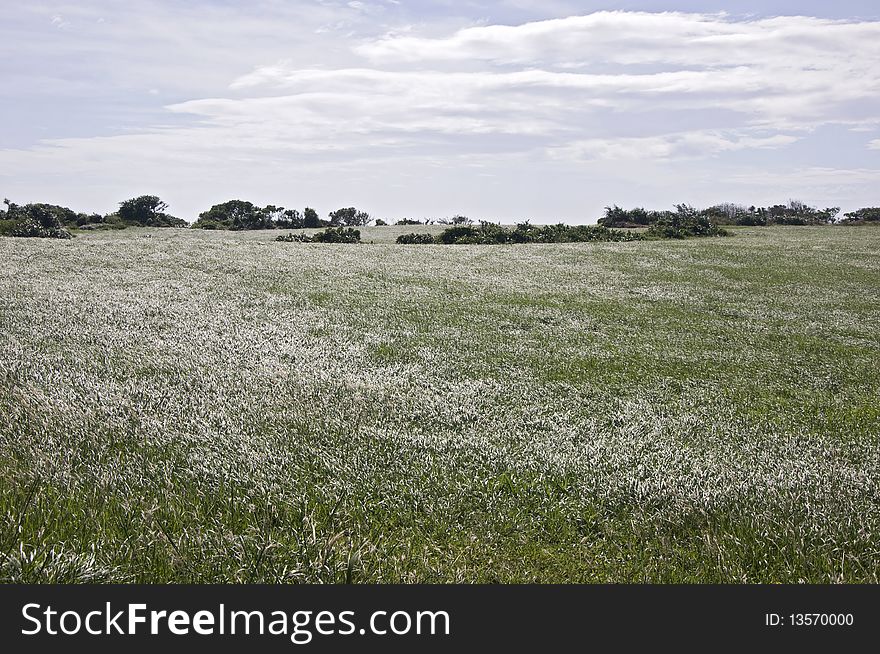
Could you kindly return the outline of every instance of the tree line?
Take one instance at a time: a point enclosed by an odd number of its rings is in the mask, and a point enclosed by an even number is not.
[[[129,227],[166,227],[218,230],[325,229],[352,229],[369,225],[384,226],[390,224],[354,207],[339,208],[322,219],[314,209],[307,207],[302,211],[271,205],[262,207],[243,200],[231,200],[212,206],[192,224],[167,212],[168,205],[157,196],[144,195],[121,202],[118,209],[111,214],[83,213],[62,206],[44,203],[18,204],[4,199],[5,209],[0,209],[0,235],[42,237],[71,238],[71,230],[122,229]],[[863,208],[840,217],[840,207],[820,209],[792,199],[788,204],[759,207],[724,203],[705,209],[697,209],[686,204],[676,205],[675,210],[624,209],[615,205],[607,208],[597,224],[607,229],[648,228],[648,237],[678,238],[691,236],[722,235],[721,225],[745,225],[749,226],[855,224],[880,223],[880,207]],[[557,225],[541,228],[523,223],[515,229],[494,230],[491,223],[481,222],[479,226],[467,216],[457,215],[450,218],[416,220],[407,218],[396,221],[395,225],[446,225],[446,239],[458,242],[545,242],[550,238],[596,240],[600,232],[568,232]],[[422,243],[434,242],[435,236],[414,233],[403,238]],[[326,239],[346,238],[349,243],[353,238],[350,233],[335,232]],[[602,234],[603,239],[623,239]]]
[[[868,222],[880,222],[880,208],[864,208],[846,214],[840,219],[841,207],[816,208],[798,200],[791,200],[786,204],[779,204],[766,207],[746,206],[733,203],[722,203],[696,212],[716,225],[762,226],[776,225],[800,225],[858,224]],[[680,213],[684,210],[691,212],[696,211],[687,205],[676,205],[676,212],[649,210],[643,208],[625,209],[614,205],[605,209],[605,213],[598,223],[607,227],[644,227],[668,221],[673,214]]]

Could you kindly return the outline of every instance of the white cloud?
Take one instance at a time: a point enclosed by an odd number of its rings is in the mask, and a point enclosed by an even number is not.
[[[779,155],[825,126],[868,130],[880,125],[880,22],[833,21],[806,17],[737,20],[723,14],[607,12],[515,25],[480,25],[438,34],[443,27],[391,20],[392,2],[271,3],[273,16],[212,4],[183,8],[160,2],[137,6],[134,18],[102,9],[68,9],[78,28],[68,32],[86,74],[74,75],[59,58],[35,74],[21,74],[21,85],[50,86],[71,97],[88,92],[89,74],[129,97],[182,99],[161,109],[164,117],[114,134],[50,139],[28,147],[0,150],[0,173],[13,195],[18,179],[69,179],[71,188],[84,179],[111,179],[127,190],[139,179],[164,188],[204,187],[209,181],[221,188],[261,177],[347,184],[360,164],[394,178],[422,170],[441,187],[463,184],[452,168],[481,167],[479,175],[496,181],[512,198],[523,188],[522,173],[573,180],[586,171],[615,177],[623,185],[637,163],[643,167],[643,186],[656,185],[659,198],[674,177],[662,177],[661,167],[674,165],[717,179],[709,170],[735,161],[757,172],[732,171],[728,181],[735,186],[801,186],[803,178],[828,187],[868,186],[877,180],[866,162],[835,162],[836,169],[801,164],[798,178],[779,168]],[[22,61],[40,57],[40,39],[21,40]],[[879,138],[857,148],[863,158],[880,148]],[[567,202],[582,203],[573,190]],[[41,13],[45,25],[55,14]]]
[[[587,67],[601,61],[629,65],[662,63],[667,64],[713,66],[767,65],[796,68],[815,67],[826,69],[843,65],[864,71],[870,59],[880,54],[880,24],[873,22],[839,21],[797,16],[787,16],[754,20],[736,20],[727,16],[678,13],[606,12],[515,25],[490,25],[466,28],[444,38],[393,35],[361,44],[357,51],[372,60],[384,63],[406,61],[470,61],[476,59],[502,64],[524,64]]]
[[[614,66],[623,68],[614,76],[636,87],[648,83],[651,76],[628,73],[641,67],[659,68],[671,81],[662,91],[690,93],[728,93],[729,107],[754,114],[757,122],[783,121],[792,126],[811,126],[834,118],[834,109],[848,102],[869,100],[880,94],[880,22],[839,21],[794,16],[742,21],[723,15],[669,13],[599,12],[585,16],[576,16],[513,26],[495,25],[471,27],[444,38],[426,38],[413,35],[391,35],[361,44],[356,51],[378,65],[472,65],[477,60],[496,70],[517,66],[537,66],[549,70],[589,71]]]
[[[737,133],[727,134],[715,131],[694,131],[649,137],[609,139],[588,139],[548,149],[548,156],[562,159],[583,160],[644,160],[655,159],[662,160],[698,158],[747,149],[767,149],[783,147],[797,141],[798,137],[788,135],[752,136]]]

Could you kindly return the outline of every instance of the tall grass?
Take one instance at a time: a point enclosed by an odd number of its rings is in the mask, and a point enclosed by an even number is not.
[[[880,229],[764,228],[736,230],[736,238],[685,241],[438,248],[275,243],[262,234],[135,229],[83,235],[71,241],[0,239],[0,579],[19,582],[492,582],[496,581],[877,582],[880,543]],[[366,228],[362,240],[393,240],[398,232]]]

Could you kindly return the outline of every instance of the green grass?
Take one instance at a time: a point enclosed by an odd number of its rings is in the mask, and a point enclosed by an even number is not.
[[[273,234],[138,229],[85,233],[70,241],[0,238],[0,579],[19,582],[879,582],[880,522],[880,228],[736,228],[733,238],[659,242],[500,246],[393,246],[396,235],[428,228],[365,228],[363,245],[273,243]]]

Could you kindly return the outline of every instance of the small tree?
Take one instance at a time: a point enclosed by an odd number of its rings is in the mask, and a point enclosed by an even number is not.
[[[198,220],[194,223],[193,228],[210,229],[229,229],[234,230],[265,229],[267,225],[272,226],[271,216],[250,202],[238,200],[232,200],[212,206],[209,210],[201,213]]]
[[[862,208],[852,212],[846,213],[844,222],[850,223],[873,222],[880,222],[880,207],[870,207],[868,208]]]
[[[305,207],[303,214],[303,228],[317,228],[322,227],[322,222],[317,212],[313,209],[309,207]]]
[[[126,224],[141,226],[162,227],[187,227],[187,222],[165,213],[168,205],[157,196],[145,195],[122,202],[117,212],[118,217]]]
[[[368,212],[360,211],[353,207],[349,207],[336,210],[329,214],[330,222],[330,226],[346,226],[351,227],[366,226],[372,219]]]

